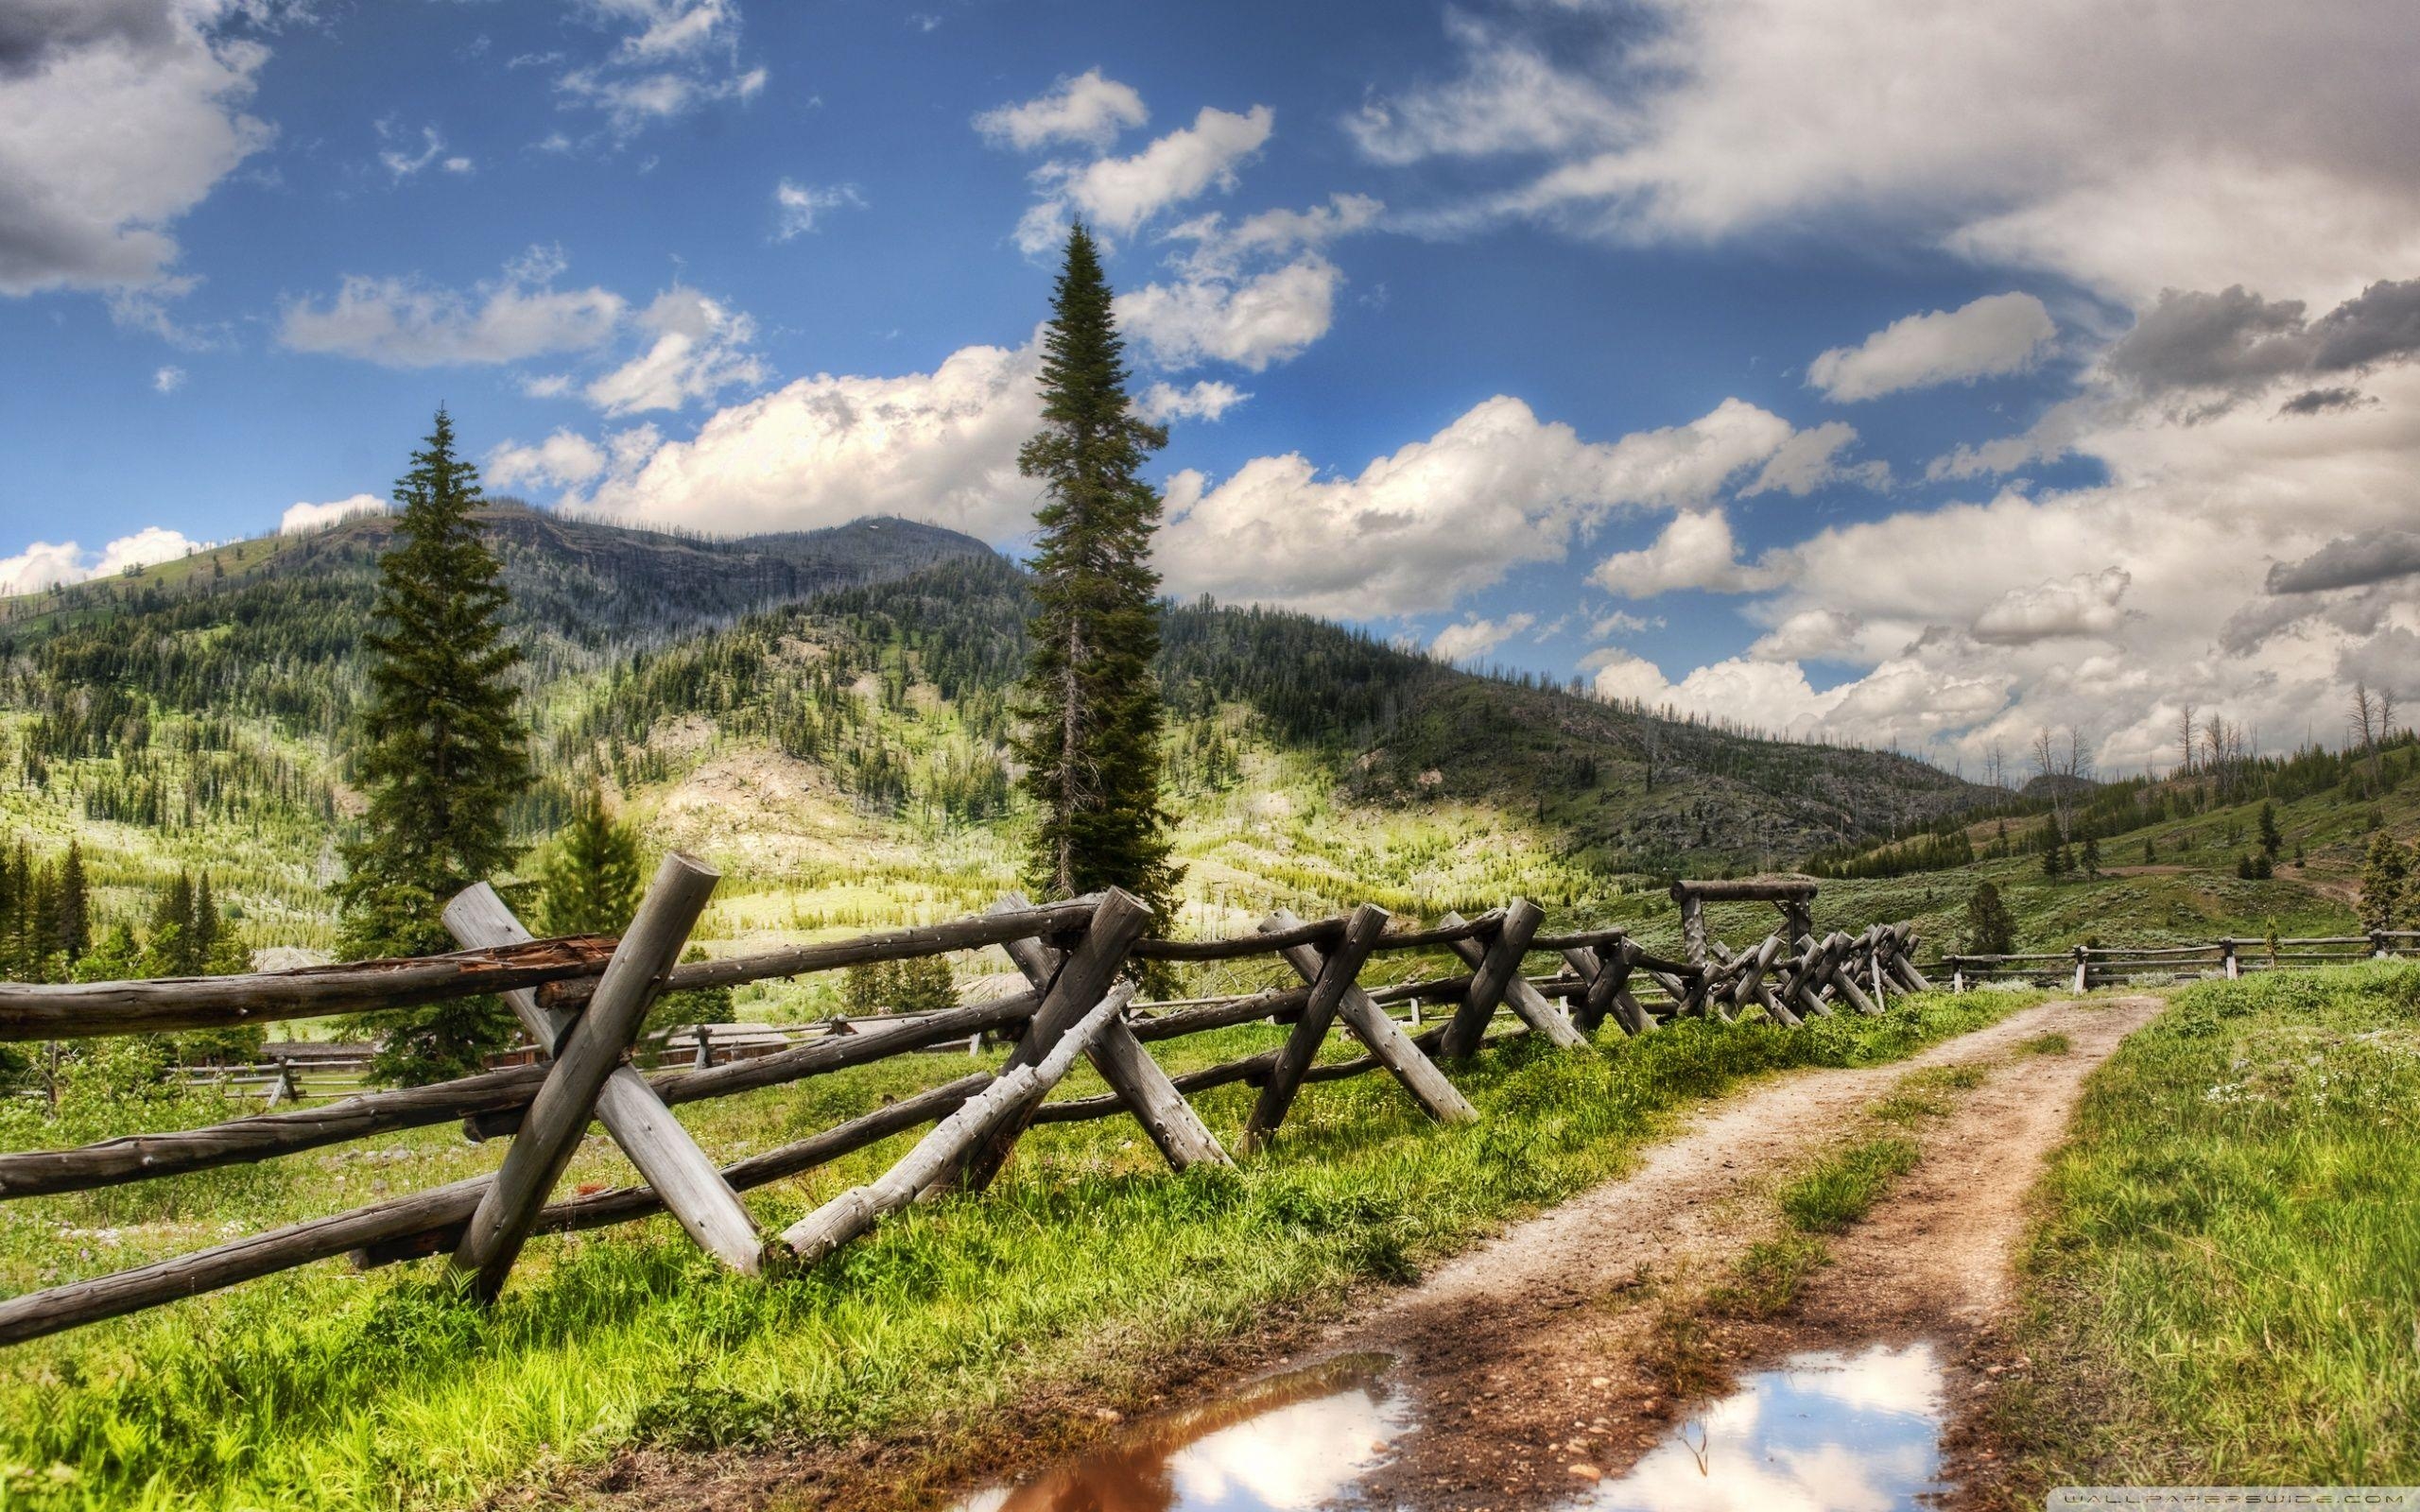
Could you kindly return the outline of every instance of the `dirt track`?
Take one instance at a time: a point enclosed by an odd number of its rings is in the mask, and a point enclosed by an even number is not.
[[[1868,1069],[1790,1074],[1721,1102],[1651,1154],[1636,1174],[1571,1201],[1452,1263],[1357,1326],[1328,1331],[1322,1348],[1388,1350],[1400,1358],[1395,1377],[1421,1402],[1424,1425],[1367,1489],[1374,1503],[1442,1508],[1544,1506],[1576,1489],[1575,1464],[1616,1475],[1658,1439],[1686,1402],[1674,1395],[1675,1376],[1703,1395],[1729,1373],[1795,1350],[1928,1336],[1945,1347],[1952,1403],[1971,1404],[1981,1385],[2016,1365],[1997,1344],[1995,1325],[2011,1294],[2010,1254],[2022,1230],[2024,1196],[2062,1135],[2086,1074],[2160,1007],[2156,999],[2044,1005],[1901,1063]],[[1815,1274],[1787,1314],[1766,1322],[1707,1318],[1687,1303],[1752,1242],[1772,1232],[1773,1175],[1822,1151],[1911,1069],[1968,1064],[1988,1068],[1987,1079],[1918,1131],[1924,1156],[1864,1222],[1830,1241],[1836,1263]],[[1982,1453],[1954,1418],[1947,1437],[1953,1476],[1971,1469],[1959,1456]],[[2054,1032],[2070,1041],[2066,1054],[2021,1054],[2018,1043]]]

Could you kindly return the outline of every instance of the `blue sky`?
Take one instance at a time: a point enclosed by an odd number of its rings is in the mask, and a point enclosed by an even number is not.
[[[317,518],[387,488],[441,400],[497,490],[566,508],[728,533],[910,512],[1013,546],[1033,499],[1011,459],[1032,419],[1030,333],[1044,316],[1058,227],[1081,213],[1107,236],[1142,391],[1169,415],[1167,583],[1349,618],[1408,642],[1744,723],[1917,749],[1979,773],[1996,748],[2014,772],[2041,728],[2079,729],[2107,768],[2168,765],[2187,703],[2274,746],[2338,738],[2346,690],[2411,677],[2420,296],[2411,30],[2391,4],[2209,5],[2190,24],[2079,0],[1952,18],[1909,0],[1511,0],[1467,5],[746,4],[744,0],[45,0],[0,28],[0,182],[25,185],[0,233],[0,585],[23,588]]]

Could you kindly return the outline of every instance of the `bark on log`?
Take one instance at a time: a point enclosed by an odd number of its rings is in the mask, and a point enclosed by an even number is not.
[[[1233,1163],[1222,1146],[1137,1039],[1122,1016],[1102,1028],[1088,1048],[1089,1059],[1116,1094],[1123,1100],[1173,1169],[1182,1171],[1198,1164],[1229,1165]],[[1006,951],[1037,992],[1046,991],[1063,964],[1063,954],[1036,937],[1007,942]],[[1012,911],[1029,906],[1022,896],[1011,893],[994,904],[994,911]]]
[[[496,1297],[557,1180],[574,1155],[607,1078],[630,1047],[720,876],[713,868],[678,852],[667,855],[600,979],[596,996],[563,1040],[490,1191],[482,1198],[454,1256],[473,1293],[486,1300]]]
[[[1116,985],[1089,1010],[1062,1030],[1052,1047],[1036,1061],[1009,1067],[984,1091],[943,1120],[881,1178],[838,1195],[786,1229],[782,1237],[803,1263],[812,1264],[864,1233],[966,1164],[978,1148],[994,1144],[1004,1132],[1011,1138],[1028,1123],[1034,1108],[1068,1071],[1099,1032],[1122,1011],[1133,989],[1132,983]],[[1062,985],[1078,968],[1080,948],[1059,973]],[[1115,942],[1120,960],[1130,936]]]
[[[1114,887],[1100,897],[1079,941],[1063,960],[1024,1036],[1011,1055],[1004,1071],[1038,1065],[1056,1049],[1060,1040],[1100,1002],[1124,966],[1132,944],[1151,919],[1149,906],[1130,893]],[[968,1146],[964,1165],[947,1174],[952,1181],[978,1191],[988,1186],[1006,1160],[1031,1111],[1027,1109]]]
[[[1519,955],[1512,956],[1512,972],[1503,988],[1503,1001],[1533,1030],[1543,1035],[1559,1047],[1567,1049],[1585,1048],[1588,1037],[1560,1012],[1518,971]],[[1461,940],[1448,946],[1455,954],[1474,969],[1475,978],[1485,974],[1494,948],[1481,946],[1477,940]],[[1517,900],[1507,912],[1507,930],[1495,943],[1500,948],[1510,937],[1513,919],[1526,909],[1542,923],[1543,913],[1526,900]],[[1534,923],[1518,944],[1523,954],[1533,945],[1536,931]]]
[[[1337,1012],[1376,1062],[1384,1066],[1432,1119],[1451,1125],[1477,1121],[1478,1112],[1374,998],[1357,985],[1350,985],[1338,1003]],[[1321,975],[1322,957],[1314,948],[1297,945],[1281,952],[1287,962],[1310,984]],[[1284,924],[1293,917],[1281,909],[1270,916],[1270,921]]]
[[[1521,898],[1508,906],[1501,927],[1476,968],[1471,988],[1447,1024],[1442,1042],[1444,1056],[1459,1059],[1473,1054],[1508,987],[1519,974],[1520,962],[1544,916],[1534,903]],[[1449,927],[1462,922],[1457,915],[1448,914],[1443,921]]]
[[[742,1275],[761,1274],[764,1246],[752,1221],[734,1191],[635,1067],[618,1064],[607,1077],[596,1099],[596,1116],[659,1197],[699,1246]],[[442,921],[458,943],[473,948],[518,944],[532,937],[493,888],[483,881],[457,895],[442,911]],[[533,1040],[552,1057],[579,1020],[573,1011],[542,1004],[533,990],[516,988],[504,997]]]
[[[1366,903],[1356,908],[1347,920],[1342,936],[1323,959],[1315,977],[1303,1013],[1288,1039],[1246,1124],[1245,1148],[1256,1152],[1266,1148],[1285,1117],[1307,1070],[1322,1045],[1343,997],[1355,987],[1355,979],[1390,919],[1385,910]]]

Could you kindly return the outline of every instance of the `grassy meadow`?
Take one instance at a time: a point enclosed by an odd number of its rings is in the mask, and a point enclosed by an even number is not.
[[[1356,1283],[1403,1280],[1498,1226],[1622,1171],[1680,1109],[1760,1072],[1887,1061],[1996,1019],[2022,999],[1978,993],[1905,999],[1880,1019],[1830,1018],[1798,1028],[1693,1023],[1570,1055],[1521,1040],[1480,1056],[1459,1078],[1483,1120],[1459,1130],[1430,1125],[1383,1075],[1307,1088],[1274,1150],[1234,1170],[1168,1175],[1140,1133],[1121,1119],[1036,1129],[992,1194],[918,1209],[807,1273],[760,1283],[727,1277],[695,1252],[669,1220],[534,1243],[502,1302],[489,1314],[457,1302],[433,1260],[361,1275],[332,1263],[17,1348],[0,1357],[0,1505],[48,1508],[417,1507],[471,1505],[597,1465],[626,1447],[844,1443],[858,1433],[950,1430],[1056,1382],[1085,1380],[1115,1392],[1156,1359],[1248,1332],[1273,1311],[1331,1311]],[[11,1292],[100,1272],[490,1168],[501,1153],[441,1127],[243,1168],[15,1204],[0,1245],[0,1288]],[[704,1146],[725,1160],[775,1144],[967,1070],[969,1057],[917,1057],[683,1109]],[[9,1147],[45,1146],[224,1116],[210,1097],[163,1095],[129,1074],[113,1095],[97,1064],[63,1123],[22,1104],[0,1115]],[[774,1228],[897,1158],[911,1135],[750,1197],[759,1221]],[[1277,1032],[1257,1024],[1160,1045],[1164,1063],[1180,1070],[1270,1045]],[[629,1180],[617,1151],[592,1136],[565,1184]],[[1253,1094],[1238,1086],[1199,1100],[1213,1129],[1234,1142]],[[1086,1069],[1060,1095],[1098,1091]]]
[[[2048,1175],[2027,1265],[2030,1311],[2021,1338],[2038,1367],[2000,1407],[2003,1432],[2025,1451],[2027,1476],[2007,1504],[2038,1505],[2041,1487],[2062,1484],[2410,1485],[2420,1481],[2420,966],[2385,965],[2193,986],[2095,1073],[2067,1145]]]

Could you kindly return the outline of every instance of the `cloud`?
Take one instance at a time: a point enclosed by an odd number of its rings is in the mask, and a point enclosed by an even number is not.
[[[174,530],[150,525],[131,535],[113,540],[95,554],[83,551],[74,541],[57,543],[36,541],[13,557],[0,558],[0,593],[16,594],[76,583],[180,558],[200,548],[199,544]],[[0,44],[6,42],[6,33],[0,33]]]
[[[1810,363],[1806,381],[1835,401],[1855,402],[1910,389],[2019,372],[2031,367],[2056,334],[2056,326],[2040,300],[2030,294],[2014,292],[1980,298],[1954,311],[1936,311],[1906,317],[1869,335],[1858,347],[1828,349]]]
[[[931,372],[888,377],[814,375],[717,412],[688,440],[666,440],[647,425],[611,437],[607,470],[585,490],[565,495],[565,507],[718,534],[803,529],[844,523],[868,514],[892,514],[942,524],[998,541],[1028,530],[1039,489],[1016,472],[1017,448],[1040,426],[1038,350],[1030,343],[1018,349],[974,346],[953,352]]]
[[[387,511],[388,502],[365,492],[336,501],[321,503],[298,502],[285,509],[278,531],[282,535],[304,534],[330,526],[345,519],[362,514]]]
[[[1630,600],[1644,600],[1685,589],[1731,593],[1754,592],[1776,585],[1781,576],[1779,568],[1740,563],[1726,513],[1719,507],[1679,510],[1649,546],[1607,557],[1589,576],[1590,582]]]
[[[592,350],[611,339],[626,309],[622,298],[600,287],[558,291],[551,283],[564,266],[559,250],[536,249],[507,267],[502,277],[465,292],[439,287],[415,278],[346,277],[333,299],[323,303],[308,299],[287,301],[282,311],[278,339],[291,350],[344,355],[395,368],[508,363],[551,353]]]
[[[174,393],[183,387],[187,378],[186,370],[174,365],[164,365],[155,370],[151,384],[156,392],[164,395]]]
[[[2332,540],[2314,553],[2293,563],[2273,563],[2266,577],[2266,590],[2273,594],[2302,594],[2365,586],[2420,574],[2420,532],[2402,529],[2377,528]]]
[[[1515,612],[1498,620],[1475,617],[1444,627],[1434,638],[1429,646],[1430,654],[1446,662],[1460,662],[1484,657],[1504,642],[1526,631],[1536,623],[1536,615],[1527,612]]]
[[[1541,421],[1521,400],[1499,395],[1476,405],[1433,436],[1374,460],[1352,477],[1326,477],[1299,453],[1254,458],[1215,486],[1198,471],[1182,471],[1169,480],[1158,559],[1170,590],[1346,616],[1422,612],[1450,606],[1526,563],[1561,559],[1573,538],[1616,511],[1703,506],[1746,471],[1763,465],[1793,434],[1787,421],[1734,398],[1688,424],[1632,434],[1611,442],[1585,442],[1566,424]]]
[[[1745,655],[1755,661],[1794,662],[1832,659],[1853,651],[1860,644],[1865,624],[1861,617],[1830,610],[1813,609],[1789,615],[1752,644]]]
[[[396,183],[413,177],[439,161],[445,151],[445,140],[434,126],[423,126],[416,141],[392,116],[374,123],[379,141],[388,144],[379,153],[379,161]],[[470,171],[471,163],[467,158],[446,158],[445,170],[459,173]]]
[[[2125,617],[2120,604],[2133,578],[2123,568],[2112,567],[2098,573],[2078,574],[2066,579],[2048,581],[2031,588],[2010,590],[1980,611],[1970,628],[1976,640],[1994,644],[2026,644],[2057,638],[2106,636],[2122,626]]]
[[[1242,114],[1204,106],[1191,125],[1158,138],[1134,156],[1046,163],[1036,175],[1046,189],[1046,198],[1022,218],[1015,236],[1021,249],[1033,255],[1062,241],[1069,216],[1080,215],[1113,238],[1130,235],[1160,212],[1214,189],[1232,189],[1238,167],[1259,152],[1273,129],[1273,112],[1262,104]]]
[[[2238,284],[2216,293],[2167,289],[2105,356],[2103,366],[2108,376],[2146,397],[2186,395],[2200,398],[2203,417],[2230,400],[2250,397],[2282,381],[2362,371],[2420,357],[2420,278],[2403,282],[2377,282],[2313,321],[2307,318],[2303,301],[2267,299]],[[2296,411],[2308,414],[2332,406],[2324,398]]]
[[[1177,371],[1213,360],[1230,363],[1255,373],[1298,354],[1329,331],[1341,273],[1332,263],[1314,255],[1237,282],[1216,278],[1147,284],[1116,297],[1115,311],[1121,331],[1143,346],[1151,364],[1165,370]]]
[[[1654,662],[1617,648],[1602,657],[1591,683],[1597,697],[1638,703],[1649,708],[1717,717],[1761,729],[1789,732],[1808,732],[1820,728],[1841,699],[1838,693],[1816,693],[1798,665],[1731,659],[1697,668],[1677,683],[1669,681]]]
[[[862,208],[866,202],[855,184],[818,186],[801,184],[785,178],[779,182],[774,195],[777,213],[776,240],[785,242],[815,231],[823,213],[839,208]]]
[[[1150,116],[1140,94],[1132,87],[1105,77],[1098,66],[1073,77],[1062,77],[1043,94],[1021,103],[1001,106],[974,117],[974,126],[987,140],[1026,152],[1063,142],[1105,151],[1123,129],[1144,125]]]
[[[1602,640],[1617,635],[1634,635],[1664,627],[1666,622],[1662,616],[1641,616],[1626,610],[1612,610],[1591,621],[1591,635]]]
[[[1836,481],[1852,480],[1873,489],[1887,488],[1892,478],[1888,463],[1878,460],[1858,464],[1843,464],[1841,455],[1858,438],[1857,431],[1845,422],[1832,421],[1796,432],[1772,455],[1753,484],[1742,490],[1743,497],[1776,490],[1802,497],[1818,488]]]
[[[568,430],[558,430],[537,444],[527,445],[507,441],[490,452],[483,468],[484,482],[491,488],[508,490],[532,486],[561,489],[584,485],[604,472],[610,462],[605,451],[588,438]]]
[[[2310,416],[2361,407],[2372,403],[2360,389],[2348,387],[2334,387],[2305,390],[2285,402],[2276,412],[2281,416]]]
[[[1685,243],[1829,229],[1874,229],[1992,265],[2043,268],[2127,301],[2150,301],[2161,287],[2264,287],[2298,297],[2340,298],[2382,268],[2420,265],[2420,162],[2407,148],[2420,135],[2419,34],[2397,0],[2326,0],[2283,9],[2265,0],[2208,0],[2183,29],[2164,10],[2069,0],[1980,9],[1910,0],[1851,0],[1820,8],[1789,0],[1651,0],[1498,27],[1448,20],[1463,60],[1459,76],[1379,93],[1350,125],[1365,154],[1396,164],[1442,157],[1487,160],[1500,187],[1472,192],[1445,219],[1535,218],[1582,236]]]
[[[1216,212],[1170,228],[1165,238],[1181,249],[1168,260],[1176,277],[1130,290],[1116,301],[1121,329],[1141,344],[1150,363],[1166,370],[1181,370],[1210,360],[1231,363],[1255,372],[1297,355],[1330,330],[1342,274],[1321,249],[1373,225],[1385,207],[1370,196],[1340,194],[1305,211],[1270,210],[1232,222]]]
[[[23,294],[52,288],[128,289],[161,284],[180,253],[170,227],[274,136],[269,125],[246,112],[269,51],[251,35],[259,11],[230,0],[112,0],[109,3],[12,6],[0,15],[0,294]]]
[[[608,56],[566,70],[554,80],[558,95],[565,107],[586,107],[602,112],[610,136],[624,142],[655,125],[679,118],[717,102],[752,100],[766,86],[767,70],[742,64],[739,48],[740,17],[735,0],[583,0],[579,8],[604,29],[620,32],[618,43]]]
[[[658,296],[637,318],[638,327],[653,338],[646,351],[586,386],[584,397],[610,416],[621,416],[651,410],[683,408],[691,402],[710,399],[728,387],[762,385],[771,373],[760,356],[748,349],[756,335],[752,318],[692,289],[677,287]]]
[[[1230,384],[1215,381],[1200,381],[1181,389],[1166,382],[1152,383],[1136,403],[1136,410],[1142,419],[1158,424],[1177,420],[1201,420],[1216,422],[1229,409],[1252,397]]]

